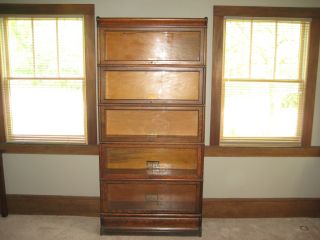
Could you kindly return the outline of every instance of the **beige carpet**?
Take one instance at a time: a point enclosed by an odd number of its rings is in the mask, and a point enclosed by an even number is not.
[[[57,216],[39,216],[17,215],[10,215],[6,218],[0,218],[0,239],[3,240],[96,240],[100,239],[105,240],[145,240],[150,239],[155,240],[172,239],[181,240],[185,239],[222,240],[320,240],[320,218],[293,218],[271,219],[204,219],[203,224],[203,234],[202,238],[196,237],[165,237],[109,236],[99,236],[99,218],[81,217]]]

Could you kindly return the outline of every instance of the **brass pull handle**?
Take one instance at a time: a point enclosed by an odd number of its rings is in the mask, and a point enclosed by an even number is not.
[[[157,202],[158,200],[158,194],[156,193],[149,193],[145,194],[145,201],[148,202]]]
[[[158,161],[146,161],[146,168],[149,169],[156,169],[160,168],[160,162]]]

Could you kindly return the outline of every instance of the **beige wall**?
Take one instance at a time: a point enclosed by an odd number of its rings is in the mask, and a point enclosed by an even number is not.
[[[229,198],[248,197],[320,197],[320,158],[268,158],[264,157],[254,158],[225,158],[219,157],[217,158],[205,158],[204,193],[204,197],[225,197]],[[34,155],[18,154],[4,154],[5,175],[8,194],[40,194],[86,196],[99,196],[98,165],[98,156]],[[96,15],[102,17],[208,17],[208,40],[206,122],[206,144],[209,140],[210,102],[212,51],[212,17],[213,5],[277,6],[294,7],[320,7],[319,0],[234,0],[98,0],[94,1],[74,0],[54,1],[50,0],[34,1],[16,0],[6,1],[0,0],[0,4],[6,2],[15,3],[95,3]],[[313,146],[320,146],[320,77],[317,89],[314,124],[312,142]]]

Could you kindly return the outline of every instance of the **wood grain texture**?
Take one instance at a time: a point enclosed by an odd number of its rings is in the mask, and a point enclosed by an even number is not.
[[[144,32],[133,31],[113,32],[105,31],[105,60],[122,61],[120,60],[137,61],[149,60],[152,61],[200,61],[200,43],[201,37],[200,32],[159,32],[152,32],[142,31]]]
[[[96,100],[96,63],[95,58],[96,60],[95,47],[95,30],[94,13],[94,9],[91,14],[87,14],[84,16],[85,48],[85,61],[86,83],[86,110],[87,116],[86,114],[87,122],[87,143],[91,145],[97,144],[97,121]]]
[[[173,67],[118,67],[100,67],[99,86],[100,103],[133,103],[176,104],[204,104],[204,68],[202,67],[197,68]]]
[[[177,111],[149,110],[142,109],[140,110],[106,110],[106,135],[147,135],[156,136],[160,135],[177,136],[198,136],[198,112],[185,110]]]
[[[64,215],[87,216],[93,216],[97,217],[99,214],[99,197],[91,197],[69,196],[60,196],[38,195],[14,195],[10,194],[12,195],[8,195],[8,208],[10,214],[17,214],[40,215]]]
[[[201,207],[203,164],[204,113],[206,28],[207,19],[98,19],[99,66],[100,72],[99,91],[100,139],[102,143],[100,147],[101,234],[195,235],[201,235]]]
[[[202,49],[204,48],[203,44],[204,32],[202,29],[198,29],[180,28],[175,30],[168,28],[161,31],[158,29],[145,29],[141,30],[137,29],[129,29],[125,30],[113,29],[99,29],[99,45],[101,49],[100,54],[100,64],[177,64],[202,65],[205,61]]]
[[[209,199],[204,199],[203,206],[203,213],[204,217],[211,218],[249,218],[286,217],[320,217],[320,198],[313,199],[303,198],[284,198],[274,199],[270,198],[262,199],[219,199]]]
[[[198,100],[199,98],[198,94],[199,90],[199,81],[200,77],[198,72],[168,72],[162,71],[154,72],[156,71],[148,72],[137,71],[131,72],[117,72],[113,71],[111,72],[106,72],[106,76],[107,82],[105,91],[106,99],[166,99],[189,100]]]
[[[320,198],[264,198],[247,198],[243,199],[231,198],[205,198],[203,201],[203,213],[206,218],[240,218],[251,217],[255,218],[266,217],[320,217]],[[34,215],[38,214],[45,215],[64,215],[87,216],[98,216],[100,197],[94,197],[60,196],[32,195],[14,195],[11,194],[7,195],[9,214],[27,214]],[[133,217],[150,217],[155,216],[151,214],[134,214]],[[181,217],[180,215],[164,214],[161,217]],[[186,214],[185,217],[189,218],[194,216],[190,216]],[[118,218],[124,214],[117,214]],[[125,213],[124,217],[129,217]]]
[[[265,156],[270,157],[320,157],[320,147],[305,147],[289,148],[285,147],[281,148],[270,147],[266,148],[252,147],[225,147],[205,146],[205,156],[208,157],[212,156],[217,157],[230,156],[234,157],[253,156],[261,157]],[[92,155],[99,155],[99,150],[98,145],[72,145],[68,146],[62,145],[43,145],[21,144],[0,144],[0,150],[6,153],[28,153],[51,154],[69,154]]]
[[[307,76],[305,90],[305,95],[304,110],[302,130],[302,141],[301,139],[302,146],[309,147],[311,144],[313,121],[314,110],[315,102],[315,96],[317,77],[318,64],[319,52],[320,27],[320,19],[313,19],[311,23],[310,34],[309,39],[308,61],[307,68]]]
[[[213,37],[213,55],[212,78],[211,101],[211,113],[210,136],[210,145],[219,145],[220,139],[220,131],[221,107],[222,70],[223,46],[223,17],[219,16],[214,16]]]
[[[152,147],[143,145],[139,147],[113,147],[108,147],[106,154],[106,159],[107,159],[105,167],[107,169],[119,169],[123,168],[132,169],[143,169],[148,168],[147,163],[149,161],[158,161],[158,168],[171,169],[191,169],[195,170],[197,168],[198,152],[198,148],[168,148],[164,146],[163,147],[156,145]]]
[[[200,143],[203,139],[203,107],[142,107],[120,106],[106,106],[100,105],[100,134],[101,142],[112,141],[151,141],[156,142],[160,141],[177,142],[187,142]]]
[[[3,161],[2,157],[2,153],[0,150],[0,205],[1,213],[2,217],[7,217],[8,215],[7,199],[6,192],[5,182],[4,173]]]
[[[205,57],[206,43],[206,31],[207,19],[190,19],[189,21],[185,19],[124,19],[98,18],[98,36],[99,64],[124,64],[128,65],[137,64],[160,65],[169,64],[180,64],[203,66],[206,61]],[[181,26],[176,24],[181,22]]]
[[[103,199],[101,203],[101,211],[105,213],[181,213],[188,214],[195,213],[199,213],[200,209],[199,208],[200,195],[199,182],[173,182],[157,181],[153,182],[143,181],[136,182],[132,181],[110,181],[101,183],[102,193]]]
[[[105,84],[104,99],[107,100],[122,99],[133,100],[137,99],[144,100],[187,100],[196,102],[199,101],[200,79],[200,72],[195,71],[195,72],[188,71],[184,72],[180,71],[167,71],[160,69],[159,70],[149,71],[105,71],[104,74]]]
[[[64,145],[54,144],[11,144],[7,143],[9,144],[0,144],[0,150],[4,153],[20,153],[18,154],[24,153],[37,154],[35,153],[42,154],[55,154],[78,155],[99,155],[99,150],[98,145],[71,145],[62,144]]]
[[[231,16],[254,17],[278,17],[301,18],[320,18],[320,8],[311,8],[277,7],[257,7],[237,6],[214,6],[214,16]]]
[[[163,144],[130,144],[117,143],[113,144],[100,144],[100,177],[103,179],[155,179],[172,180],[176,179],[191,180],[202,178],[203,145],[199,145]]]
[[[97,23],[98,27],[114,27],[118,28],[139,27],[198,27],[196,28],[202,27],[206,27],[207,25],[207,18],[199,19],[201,18],[103,18],[97,17]]]
[[[320,147],[281,147],[229,147],[209,146],[205,146],[205,156],[208,157],[320,157]]]
[[[102,234],[113,234],[128,235],[126,234],[135,235],[133,234],[142,235],[158,235],[161,231],[161,235],[172,235],[195,236],[201,236],[201,218],[197,217],[188,218],[184,217],[174,218],[176,217],[101,217],[102,225],[101,230]]]

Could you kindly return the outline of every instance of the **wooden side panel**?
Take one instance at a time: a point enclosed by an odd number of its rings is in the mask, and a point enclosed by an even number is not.
[[[113,182],[103,183],[102,189],[103,193],[102,211],[108,213],[161,213],[200,213],[199,205],[200,197],[200,192],[199,183],[179,183],[157,182]]]
[[[125,102],[158,102],[169,103],[173,102],[190,103],[202,103],[203,69],[162,69],[118,69],[120,70],[111,69],[103,70],[100,74],[101,81],[100,85],[101,87],[100,100],[102,103],[115,102],[122,102],[121,99]]]

